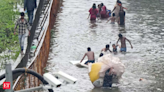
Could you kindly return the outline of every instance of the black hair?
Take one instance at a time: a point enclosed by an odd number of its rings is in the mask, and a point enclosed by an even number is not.
[[[24,16],[24,12],[21,12],[20,15],[23,16]]]
[[[96,4],[94,3],[92,7],[94,9],[96,9]]]
[[[115,16],[115,13],[111,14],[114,16]]]
[[[117,0],[119,1],[116,2],[122,4],[121,1]]]
[[[102,57],[103,55],[103,53],[100,53],[99,57]]]
[[[122,38],[122,34],[120,34],[122,33],[118,34],[119,38]]]
[[[89,51],[91,51],[91,48],[89,47],[86,49]]]
[[[100,5],[100,9],[98,6],[99,9],[99,12],[101,12],[101,7],[102,7],[101,4],[98,4],[99,7]]]
[[[112,44],[112,46],[114,45],[116,44]]]
[[[109,48],[109,44],[108,45],[107,43],[106,48]]]
[[[101,6],[104,6],[103,2],[102,4],[101,2]]]

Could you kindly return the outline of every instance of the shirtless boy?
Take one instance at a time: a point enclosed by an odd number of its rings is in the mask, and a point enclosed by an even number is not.
[[[119,51],[124,52],[122,51],[126,52],[126,39],[130,44],[132,49],[133,47],[130,41],[131,40],[129,40],[125,37],[122,36],[122,34],[117,35],[119,36],[119,38],[117,42],[117,44],[118,44],[119,39],[121,43],[121,50]]]
[[[85,57],[86,55],[88,57],[88,61],[84,63],[86,64],[90,63],[94,63],[95,61],[94,54],[93,50],[92,52],[90,47],[89,47],[86,49],[89,51],[85,53],[81,61],[79,62],[81,63]]]

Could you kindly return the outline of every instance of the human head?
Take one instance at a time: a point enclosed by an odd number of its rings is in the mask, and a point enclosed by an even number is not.
[[[101,8],[101,6],[102,5],[98,4],[98,8]]]
[[[115,46],[115,44],[112,44],[113,49]]]
[[[115,14],[115,13],[113,13],[112,15],[114,18]]]
[[[100,53],[99,57],[102,57],[103,55],[103,53]]]
[[[120,6],[122,6],[122,2],[120,0],[118,4]]]
[[[94,3],[92,7],[94,9],[96,9],[96,4]]]
[[[106,48],[109,48],[109,44],[108,45],[107,43]]]
[[[122,38],[122,34],[117,35],[120,37],[118,38]]]
[[[104,6],[103,2],[102,4],[101,2],[101,6]]]
[[[23,20],[24,17],[24,12],[21,12],[20,15]]]
[[[121,1],[117,0],[117,4],[121,3],[119,2]]]
[[[91,51],[91,48],[89,47],[86,49],[89,51]]]

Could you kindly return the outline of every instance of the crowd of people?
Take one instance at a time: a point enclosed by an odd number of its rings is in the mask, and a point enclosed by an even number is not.
[[[116,4],[113,9],[112,11],[107,9],[106,7],[103,3],[99,4],[98,3],[98,8],[96,8],[96,4],[94,3],[92,7],[89,11],[90,20],[93,21],[95,21],[97,17],[102,18],[108,18],[107,22],[111,21],[111,24],[115,24],[116,21],[119,25],[125,25],[125,13],[124,9],[128,9],[122,6],[122,2],[119,0],[117,0],[116,3]],[[103,56],[104,52],[107,52],[108,51],[112,53],[112,51],[115,55],[117,52],[117,47],[120,47],[120,51],[122,52],[126,52],[126,39],[130,44],[132,49],[133,47],[130,41],[131,40],[129,40],[125,37],[122,36],[122,34],[117,35],[119,36],[119,39],[117,40],[117,44],[112,44],[113,50],[111,51],[109,47],[111,46],[108,44],[107,43],[106,47],[101,50],[100,57]],[[86,55],[88,57],[88,61],[84,64],[90,63],[94,63],[95,61],[94,56],[94,52],[92,52],[90,47],[88,47],[88,52],[86,53],[85,54],[81,61],[79,62],[82,62]],[[121,46],[118,45],[118,41],[122,42],[121,43]]]
[[[116,43],[117,44],[112,44],[112,46],[113,50],[111,52],[110,47],[110,46],[108,43],[105,47],[105,48],[102,49],[100,54],[99,57],[103,56],[106,52],[108,52],[116,54],[118,51],[117,52],[117,47],[121,48],[120,49],[120,52],[126,52],[126,41],[128,41],[131,46],[132,49],[133,47],[130,40],[123,36],[121,35],[123,34],[118,34],[118,38],[119,37]],[[95,63],[95,61],[94,52],[90,50],[92,49],[89,47],[87,49],[88,52],[85,53],[81,61],[79,62],[81,63],[85,57],[86,55],[88,57],[88,61],[84,63],[86,64],[91,63]],[[119,40],[121,42],[121,46],[118,45]]]
[[[24,55],[23,51],[24,49],[24,40],[26,36],[26,30],[28,30],[29,34],[30,37],[30,25],[31,27],[33,22],[33,18],[34,8],[35,10],[37,6],[36,1],[37,0],[24,0],[24,10],[25,11],[20,13],[20,17],[16,22],[14,32],[14,36],[16,33],[17,25],[19,27],[18,30],[18,34],[19,42],[21,50],[21,55]],[[25,14],[24,12],[25,12],[26,10],[28,14],[28,21],[24,18]]]
[[[115,24],[116,21],[119,25],[124,25],[125,23],[125,13],[124,9],[125,9],[127,8],[123,7],[121,1],[117,0],[116,4],[113,10],[112,11],[107,9],[105,5],[102,3],[97,5],[99,6],[96,8],[96,4],[94,3],[92,7],[89,11],[90,20],[93,21],[97,20],[95,19],[98,18],[102,18],[100,19],[108,18],[108,21],[107,22],[111,20],[111,24]]]

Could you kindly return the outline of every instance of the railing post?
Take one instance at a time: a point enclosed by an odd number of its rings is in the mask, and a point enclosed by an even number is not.
[[[6,64],[6,75],[5,73],[6,78],[6,82],[10,82],[10,89],[6,89],[5,92],[13,92],[13,88],[12,90],[13,86],[13,78],[11,68],[11,64]]]

